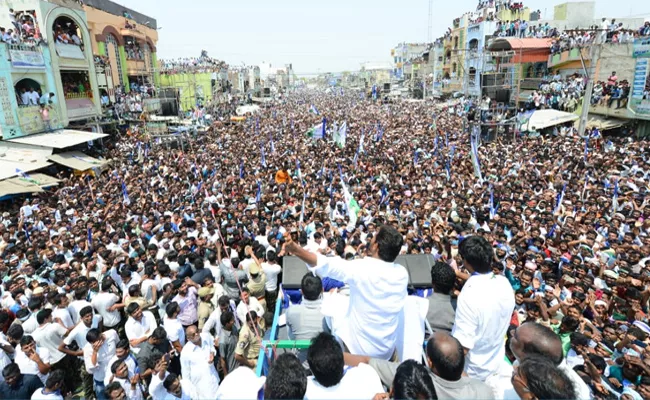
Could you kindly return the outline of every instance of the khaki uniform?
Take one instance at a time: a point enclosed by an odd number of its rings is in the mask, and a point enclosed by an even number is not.
[[[214,307],[211,302],[201,301],[198,306],[197,312],[198,318],[198,330],[202,330],[205,323],[208,319],[211,314],[214,310]]]
[[[235,355],[240,355],[251,362],[256,365],[257,360],[261,349],[261,339],[256,336],[255,332],[251,330],[246,323],[239,332],[239,339],[235,351]],[[260,334],[262,333],[262,329],[258,327]]]
[[[249,280],[246,287],[250,290],[250,295],[256,298],[259,302],[263,308],[265,312],[267,311],[266,302],[266,293],[265,288],[267,279],[265,273],[261,272],[257,278]],[[262,315],[257,317],[263,317]]]

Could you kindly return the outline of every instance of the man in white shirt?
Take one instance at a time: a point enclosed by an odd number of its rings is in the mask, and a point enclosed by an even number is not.
[[[70,303],[68,307],[68,310],[75,325],[79,322],[80,318],[80,310],[87,306],[91,306],[91,303],[86,300],[87,294],[87,289],[83,288],[77,288],[74,295],[75,300]]]
[[[34,90],[34,88],[30,88],[29,95],[30,105],[37,105],[39,104],[40,96],[37,91]]]
[[[221,315],[224,311],[229,310],[234,313],[236,313],[236,308],[234,300],[231,300],[228,296],[224,295],[218,299],[217,306],[211,314],[201,330],[203,332],[210,332],[213,328],[215,331],[214,336],[219,337],[222,327],[220,320]],[[237,318],[234,325],[239,329],[241,325],[240,324]]]
[[[131,303],[127,308],[127,313],[129,317],[125,325],[125,333],[130,342],[131,349],[136,355],[140,349],[140,344],[147,340],[148,338],[158,325],[152,313],[148,311],[143,311],[137,303]]]
[[[67,329],[74,327],[74,323],[68,309],[68,297],[63,294],[58,294],[53,298],[53,303],[55,307],[53,310],[53,317],[54,321],[61,324]]]
[[[267,310],[274,312],[277,298],[278,284],[278,276],[282,270],[281,266],[277,262],[277,256],[274,251],[266,252],[266,261],[261,263],[261,267],[267,278],[265,285],[265,292]]]
[[[465,284],[458,298],[454,326],[451,334],[461,343],[467,355],[465,369],[469,377],[485,381],[492,375],[499,374],[505,355],[505,335],[508,328],[515,305],[514,293],[510,284],[504,276],[494,275],[491,271],[491,265],[493,258],[493,250],[489,243],[482,236],[470,236],[462,241],[459,246],[459,253],[463,260],[463,265],[471,275]]]
[[[241,301],[237,307],[236,312],[238,318],[241,324],[246,324],[246,317],[248,310],[255,311],[258,316],[264,316],[264,309],[256,298],[250,295],[250,290],[246,287],[244,287],[241,292]]]
[[[214,360],[216,353],[214,339],[208,332],[200,333],[196,327],[191,326],[186,329],[187,344],[182,349],[180,358],[181,366],[181,374],[184,378],[189,380],[197,389],[199,398],[212,398],[217,391],[220,381],[219,376],[214,365]]]
[[[44,387],[37,390],[31,395],[31,400],[64,400],[64,398],[61,394],[61,389],[63,388],[64,380],[64,376],[63,371],[54,371],[49,375]]]
[[[394,227],[384,226],[373,237],[368,247],[368,258],[346,261],[337,257],[327,257],[304,250],[288,236],[283,252],[293,254],[314,268],[309,268],[322,277],[329,277],[347,283],[350,287],[349,306],[345,315],[335,315],[330,320],[332,332],[345,346],[350,351],[376,358],[389,359],[393,356],[396,349],[400,316],[406,303],[407,289],[409,278],[407,270],[402,266],[394,262],[400,252],[403,242],[403,237]]]
[[[50,354],[50,360],[51,370],[63,370],[65,383],[65,388],[76,388],[79,382],[79,378],[75,368],[76,362],[75,358],[79,353],[60,346],[63,342],[63,338],[67,334],[67,330],[60,324],[52,322],[52,309],[45,309],[38,312],[37,316],[37,320],[39,327],[33,332],[32,336],[39,347],[47,349]]]
[[[109,360],[116,354],[116,345],[119,340],[117,333],[113,330],[108,330],[102,334],[96,329],[91,329],[86,336],[87,342],[83,349],[84,362],[86,371],[93,376],[95,393],[98,398],[103,396],[103,392],[105,388],[104,381]]]
[[[47,349],[38,347],[32,336],[26,335],[21,340],[20,345],[16,349],[14,362],[18,365],[22,374],[28,374],[37,375],[45,385],[51,368],[50,363],[50,354]]]
[[[125,307],[120,301],[120,297],[111,292],[114,283],[112,279],[107,277],[102,281],[101,290],[92,300],[92,305],[95,309],[102,317],[104,326],[109,329],[116,328],[118,327],[121,321],[121,317],[119,309]]]
[[[363,400],[372,398],[378,393],[382,393],[383,389],[379,376],[372,367],[367,364],[362,363],[355,367],[345,367],[342,349],[336,339],[331,335],[323,332],[314,338],[308,351],[308,363],[313,376],[308,377],[305,398],[309,400],[338,398]]]
[[[167,334],[167,337],[177,352],[181,351],[186,342],[185,331],[181,323],[177,317],[180,312],[180,307],[178,303],[174,301],[168,304],[165,311],[166,315],[163,321],[163,326]]]
[[[97,329],[101,332],[103,330],[102,321],[102,317],[94,314],[92,306],[87,306],[80,310],[80,321],[70,332],[64,339],[59,348],[60,351],[64,347],[69,346],[74,342],[76,342],[79,349],[83,349],[87,343],[86,336],[91,329]],[[93,387],[92,375],[87,373],[84,368],[81,374],[85,396],[89,399],[92,395]]]

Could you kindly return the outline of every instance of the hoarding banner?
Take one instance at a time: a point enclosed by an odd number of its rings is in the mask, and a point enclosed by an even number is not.
[[[633,47],[633,58],[650,58],[650,37],[645,37],[643,38],[639,38],[634,40]]]
[[[37,51],[11,49],[9,50],[12,66],[16,68],[45,69],[45,63],[43,55],[41,52]]]

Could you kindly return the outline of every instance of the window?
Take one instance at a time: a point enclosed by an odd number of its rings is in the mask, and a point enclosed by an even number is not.
[[[54,21],[53,28],[54,36],[57,43],[80,46],[83,51],[83,45],[81,32],[77,23],[71,18],[64,16],[60,16]]]
[[[135,38],[128,36],[124,37],[125,42],[125,46],[126,58],[130,60],[144,60],[144,53],[140,45]]]
[[[106,51],[110,58],[111,52],[115,58],[115,63],[111,62],[111,65],[115,65],[116,69],[111,72],[113,72],[113,76],[118,75],[120,85],[124,86],[122,71],[123,71],[123,67],[121,63],[121,59],[119,53],[119,46],[116,38],[111,34],[106,35],[106,41],[107,47]],[[110,50],[112,46],[112,51]]]
[[[452,65],[452,72],[454,75],[457,71],[457,64],[454,62]]]
[[[469,50],[472,51],[477,51],[478,49],[478,39],[471,39],[469,43]]]
[[[42,95],[41,85],[37,81],[28,78],[24,78],[17,82],[14,87],[18,105],[22,107],[34,106],[39,104],[37,99]]]
[[[92,90],[90,83],[88,72],[84,71],[61,71],[61,78],[65,100],[71,99],[92,98],[93,96]]]

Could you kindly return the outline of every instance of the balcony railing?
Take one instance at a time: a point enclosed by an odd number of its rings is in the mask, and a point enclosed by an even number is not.
[[[85,91],[83,92],[69,92],[64,94],[66,100],[69,99],[83,99],[87,98],[88,99],[92,99],[93,95],[92,91]]]

